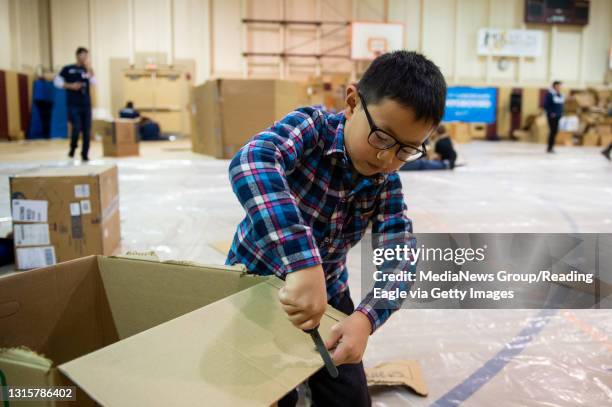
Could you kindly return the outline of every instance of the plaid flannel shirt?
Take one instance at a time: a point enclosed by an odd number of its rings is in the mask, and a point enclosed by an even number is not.
[[[254,137],[242,147],[231,161],[229,171],[232,188],[247,213],[238,226],[225,264],[243,263],[251,273],[263,275],[274,274],[283,279],[287,273],[321,264],[325,273],[328,300],[331,305],[348,289],[346,259],[349,249],[361,240],[370,221],[377,247],[393,247],[413,242],[411,222],[407,215],[399,174],[380,174],[370,177],[360,176],[353,168],[344,146],[345,114],[330,114],[311,107],[304,107],[292,112],[269,128]],[[400,302],[380,301],[370,292],[355,309],[368,316],[374,332],[399,306]],[[399,285],[405,290],[405,283],[386,283],[377,285],[389,289]]]

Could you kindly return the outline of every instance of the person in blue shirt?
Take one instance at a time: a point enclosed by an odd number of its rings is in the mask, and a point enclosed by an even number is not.
[[[134,109],[134,106],[132,101],[127,101],[126,106],[119,111],[119,117],[122,118],[132,119],[136,119],[140,117],[140,114],[138,110]]]
[[[68,118],[72,126],[69,155],[72,159],[78,145],[79,133],[83,134],[83,141],[81,153],[81,157],[85,162],[89,160],[88,154],[89,148],[92,114],[90,92],[90,86],[95,85],[95,79],[93,70],[90,65],[89,58],[89,53],[87,49],[83,47],[79,47],[76,51],[76,63],[64,66],[54,80],[55,87],[66,89],[66,97]]]
[[[546,96],[544,106],[546,113],[550,130],[549,135],[547,152],[553,154],[554,150],[555,139],[558,131],[559,121],[563,113],[564,97],[560,92],[561,90],[561,81],[554,81]]]

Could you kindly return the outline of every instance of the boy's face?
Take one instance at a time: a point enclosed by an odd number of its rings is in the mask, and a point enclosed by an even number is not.
[[[390,173],[398,170],[404,163],[396,154],[401,147],[398,143],[387,150],[381,150],[374,147],[368,141],[371,132],[371,128],[355,86],[351,85],[347,89],[346,103],[345,148],[356,170],[364,176],[371,176],[378,173]],[[383,99],[377,104],[367,104],[367,109],[375,125],[393,137],[401,144],[421,149],[423,143],[431,132],[433,123],[425,120],[416,120],[413,109],[402,105],[390,99]]]

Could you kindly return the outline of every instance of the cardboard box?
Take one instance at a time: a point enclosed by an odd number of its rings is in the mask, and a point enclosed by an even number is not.
[[[42,168],[9,177],[14,234],[20,238],[15,240],[15,248],[17,268],[21,270],[45,266],[93,254],[111,254],[117,249],[120,239],[119,201],[117,167],[115,165]]]
[[[587,108],[592,107],[596,105],[596,96],[591,92],[585,91],[583,92],[575,93],[573,96],[575,100],[579,107],[583,108]]]
[[[573,140],[574,134],[573,132],[563,131],[559,131],[556,136],[555,141],[555,145],[569,146],[573,146],[574,145],[574,141]]]
[[[460,122],[452,122],[445,124],[451,137],[454,142],[461,143],[466,143],[471,141],[470,128],[468,123]]]
[[[0,307],[11,311],[0,314],[3,328],[0,333],[0,368],[9,386],[76,385],[83,390],[77,393],[77,402],[58,403],[57,406],[93,405],[94,401],[105,406],[193,406],[198,405],[225,406],[270,405],[324,365],[309,336],[291,325],[276,296],[283,282],[277,278],[246,275],[242,267],[200,266],[140,259],[90,256],[54,266],[0,278]],[[330,307],[321,321],[319,330],[323,338],[328,338],[331,326],[346,316]],[[29,348],[20,352],[13,349],[22,346]]]
[[[139,120],[135,119],[117,119],[112,123],[111,132],[103,136],[103,155],[109,157],[139,156],[139,137],[138,126]]]
[[[542,115],[537,116],[534,121],[530,128],[530,141],[543,144],[547,144],[550,130],[547,119],[545,114],[540,114]]]
[[[612,126],[609,124],[601,124],[596,126],[596,132],[601,136],[608,136],[612,134]]]
[[[469,126],[469,130],[471,139],[478,139],[485,140],[487,137],[487,124],[485,123],[470,123]]]
[[[296,108],[308,104],[304,97],[303,88],[300,83],[291,81],[256,79],[251,80],[231,79],[217,79],[206,83],[194,89],[193,97],[194,115],[193,119],[192,148],[194,152],[210,155],[219,158],[232,158],[236,153],[249,139],[272,125]]]
[[[309,105],[323,105],[327,110],[337,112],[343,110],[346,106],[345,99],[346,93],[346,89],[350,82],[350,74],[346,73],[333,73],[315,77],[310,77],[306,84],[307,91],[310,100]]]
[[[612,134],[608,133],[606,134],[600,134],[600,145],[606,147],[612,143]]]
[[[591,129],[585,133],[582,137],[582,145],[585,146],[599,146],[600,144],[600,137],[598,133],[593,129]]]

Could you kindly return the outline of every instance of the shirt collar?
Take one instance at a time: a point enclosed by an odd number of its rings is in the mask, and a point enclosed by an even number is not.
[[[335,132],[333,140],[329,147],[325,151],[324,155],[338,154],[344,163],[348,162],[344,143],[344,127],[346,119],[344,113],[338,113],[340,114],[332,115],[328,120],[329,124],[336,129],[333,131]]]

